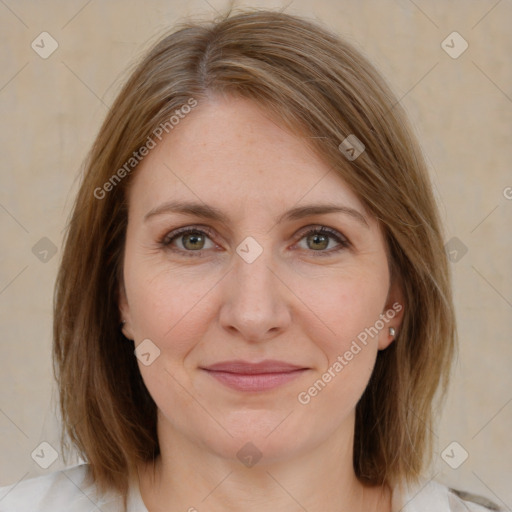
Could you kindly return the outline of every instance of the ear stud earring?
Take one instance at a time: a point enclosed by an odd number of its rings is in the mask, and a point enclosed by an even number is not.
[[[389,334],[393,337],[395,336],[396,332],[395,328],[394,327],[390,327],[389,330]]]

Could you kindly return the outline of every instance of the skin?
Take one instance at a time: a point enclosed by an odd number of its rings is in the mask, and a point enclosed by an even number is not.
[[[403,309],[306,405],[299,403],[298,394],[309,389],[363,331],[401,299],[400,290],[390,280],[384,237],[377,221],[369,216],[356,196],[333,170],[308,148],[301,136],[277,125],[256,103],[245,99],[215,96],[201,103],[154,148],[137,169],[129,194],[129,213],[124,264],[124,281],[120,286],[120,309],[124,335],[138,344],[149,338],[161,353],[148,367],[139,361],[141,375],[158,408],[158,435],[162,453],[152,465],[139,467],[140,492],[149,511],[177,510],[240,511],[296,511],[303,507],[309,512],[346,510],[390,512],[390,488],[365,486],[356,479],[352,464],[355,407],[368,382],[378,352],[393,342],[388,327],[399,328]],[[247,393],[226,387],[201,368],[217,362],[236,359],[255,362],[274,358],[307,368],[298,378],[272,390]],[[197,202],[219,208],[227,218],[223,222],[173,211],[144,217],[165,202],[178,200]],[[289,210],[308,204],[334,204],[357,210],[365,220],[343,212],[313,214],[296,220],[275,220]],[[158,241],[183,226],[210,228],[212,234],[197,238],[182,234],[165,247]],[[256,240],[263,252],[250,264],[236,253],[237,246],[249,236]],[[256,447],[262,458],[251,468],[242,464],[236,454],[248,441]],[[307,235],[309,228],[331,227],[349,242],[346,247],[329,235],[319,240]]]

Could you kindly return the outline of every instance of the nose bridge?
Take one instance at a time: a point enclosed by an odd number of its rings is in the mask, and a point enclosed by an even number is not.
[[[255,248],[251,246],[249,241],[248,245],[240,244],[235,258],[233,271],[236,284],[236,288],[239,298],[246,301],[264,305],[274,301],[275,283],[276,278],[271,269],[273,265],[271,250],[262,248],[258,255]],[[242,251],[248,247],[249,251],[245,254]]]
[[[271,252],[268,248],[266,251],[262,251],[253,261],[244,259],[244,256],[237,255],[234,265],[234,272],[239,285],[239,290],[249,297],[253,294],[265,294],[270,291],[269,286],[271,281],[275,280],[275,276],[270,269],[273,265]],[[271,296],[261,297],[268,299]],[[240,247],[240,252],[242,251],[242,247]]]

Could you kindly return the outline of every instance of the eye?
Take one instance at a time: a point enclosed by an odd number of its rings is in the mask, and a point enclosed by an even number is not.
[[[177,253],[186,254],[188,256],[201,256],[203,250],[214,249],[218,246],[211,241],[215,234],[207,227],[200,227],[189,226],[177,229],[165,235],[159,242],[161,246]],[[326,256],[350,247],[350,242],[340,233],[336,230],[325,226],[318,226],[299,234],[300,238],[297,244],[301,249],[316,253],[315,256]],[[304,239],[306,246],[300,245]]]
[[[331,254],[347,248],[350,246],[349,241],[339,232],[331,228],[323,226],[319,226],[302,233],[302,236],[299,241],[305,240],[306,246],[301,248],[318,253],[318,256],[322,256]],[[337,245],[332,243],[333,241],[337,243]]]
[[[202,250],[211,249],[215,247],[211,239],[212,234],[205,228],[185,227],[187,228],[182,228],[165,235],[160,244],[165,247],[178,252],[197,253],[200,255]]]

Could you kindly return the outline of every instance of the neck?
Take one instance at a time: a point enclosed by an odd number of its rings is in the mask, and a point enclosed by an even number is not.
[[[333,435],[321,444],[285,460],[271,460],[263,458],[251,467],[245,467],[239,460],[221,457],[171,429],[158,427],[161,453],[154,462],[141,467],[139,473],[141,495],[149,512],[180,510],[193,512],[207,509],[211,512],[234,512],[245,508],[254,512],[265,512],[271,509],[277,512],[295,512],[300,509],[310,512],[350,510],[356,512],[369,511],[391,512],[391,490],[386,486],[366,486],[358,480],[354,472],[352,462],[352,436]]]

